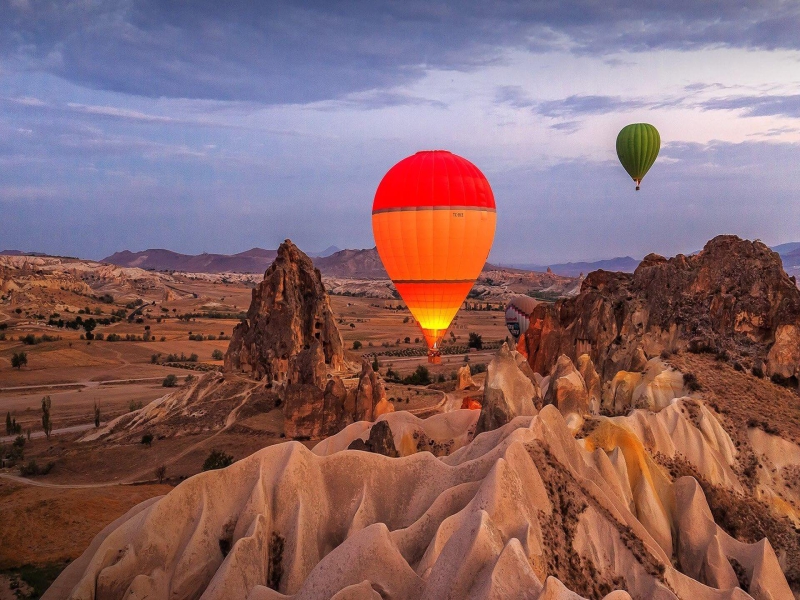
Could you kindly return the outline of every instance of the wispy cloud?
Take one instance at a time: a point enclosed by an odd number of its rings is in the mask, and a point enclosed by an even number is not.
[[[732,96],[723,98],[709,99],[698,104],[704,110],[718,110],[741,111],[742,115],[750,117],[763,116],[776,116],[792,118],[800,118],[800,93],[790,95],[770,95]]]
[[[88,105],[76,103],[68,103],[67,106],[74,111],[86,114],[97,115],[135,121],[140,121],[152,123],[163,123],[161,124],[185,122],[174,118],[165,116],[149,114],[138,111],[110,106],[104,106]]]
[[[645,107],[652,103],[639,99],[628,99],[617,96],[589,95],[572,95],[563,99],[543,102],[538,103],[535,108],[536,112],[542,116],[558,118],[579,115],[604,114],[612,112],[616,112]]]

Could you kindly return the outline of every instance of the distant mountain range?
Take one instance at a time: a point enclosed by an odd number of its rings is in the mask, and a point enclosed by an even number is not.
[[[208,253],[196,255],[183,254],[163,249],[150,249],[139,252],[123,251],[112,254],[101,261],[127,267],[137,267],[150,270],[218,273],[225,272],[252,273],[263,273],[276,257],[277,251],[258,248],[231,255]],[[341,250],[333,245],[320,252],[308,253],[323,274],[333,277],[375,279],[385,279],[387,275],[375,248],[358,250]],[[626,256],[596,261],[558,263],[549,265],[522,263],[495,266],[488,263],[483,270],[511,268],[527,271],[545,272],[549,269],[552,273],[567,277],[577,277],[599,269],[610,271],[633,272],[640,263],[639,259]],[[786,271],[791,275],[800,276],[800,242],[789,242],[772,247],[781,257]],[[13,250],[2,250],[0,255],[21,255],[46,256],[46,254]]]
[[[274,260],[278,251],[259,248],[254,248],[247,251],[231,255],[208,253],[196,255],[183,254],[163,249],[150,249],[139,252],[131,252],[126,250],[112,254],[101,261],[127,267],[136,267],[149,270],[218,273],[223,272],[256,273],[265,271]],[[333,245],[321,252],[308,254],[313,258],[322,257],[328,257],[340,251]]]
[[[509,266],[531,271],[539,271],[544,272],[549,270],[555,274],[570,277],[577,277],[599,269],[610,271],[633,272],[639,264],[640,260],[627,256],[591,262],[572,262],[547,265],[527,264],[515,264]]]

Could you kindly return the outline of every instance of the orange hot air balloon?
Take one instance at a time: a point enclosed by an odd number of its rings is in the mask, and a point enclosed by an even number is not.
[[[372,211],[373,231],[379,255],[396,288],[420,326],[429,349],[429,362],[441,363],[440,342],[487,260],[495,232],[496,218],[494,196],[487,180],[477,167],[467,160],[447,151],[436,150],[419,152],[399,162],[387,172],[377,188]]]

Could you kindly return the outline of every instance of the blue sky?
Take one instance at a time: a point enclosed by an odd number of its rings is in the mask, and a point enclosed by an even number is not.
[[[613,2],[358,2],[74,1],[0,0],[0,247],[100,258],[120,249],[163,247],[183,252],[238,252],[254,246],[273,248],[287,236],[306,249],[372,247],[370,209],[377,182],[394,163],[419,149],[446,148],[472,160],[491,181],[498,208],[498,228],[491,261],[540,263],[695,250],[716,233],[733,233],[775,244],[800,238],[800,3],[765,0],[758,2]],[[662,133],[662,153],[637,194],[616,158],[613,141],[622,125],[639,121],[654,123]]]

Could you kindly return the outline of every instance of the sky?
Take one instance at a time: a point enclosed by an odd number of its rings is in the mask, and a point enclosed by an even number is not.
[[[800,240],[800,3],[793,0],[620,1],[459,1],[267,2],[199,0],[0,0],[0,247],[98,259],[122,249],[166,248],[186,253],[243,251],[253,247],[274,248],[287,237],[306,250],[372,247],[371,206],[377,184],[391,165],[421,149],[448,149],[472,161],[487,176],[496,198],[498,225],[490,260],[496,263],[546,263],[695,251],[716,234],[731,233],[772,244]],[[616,160],[616,132],[631,122],[650,122],[661,131],[662,151],[639,191]]]

